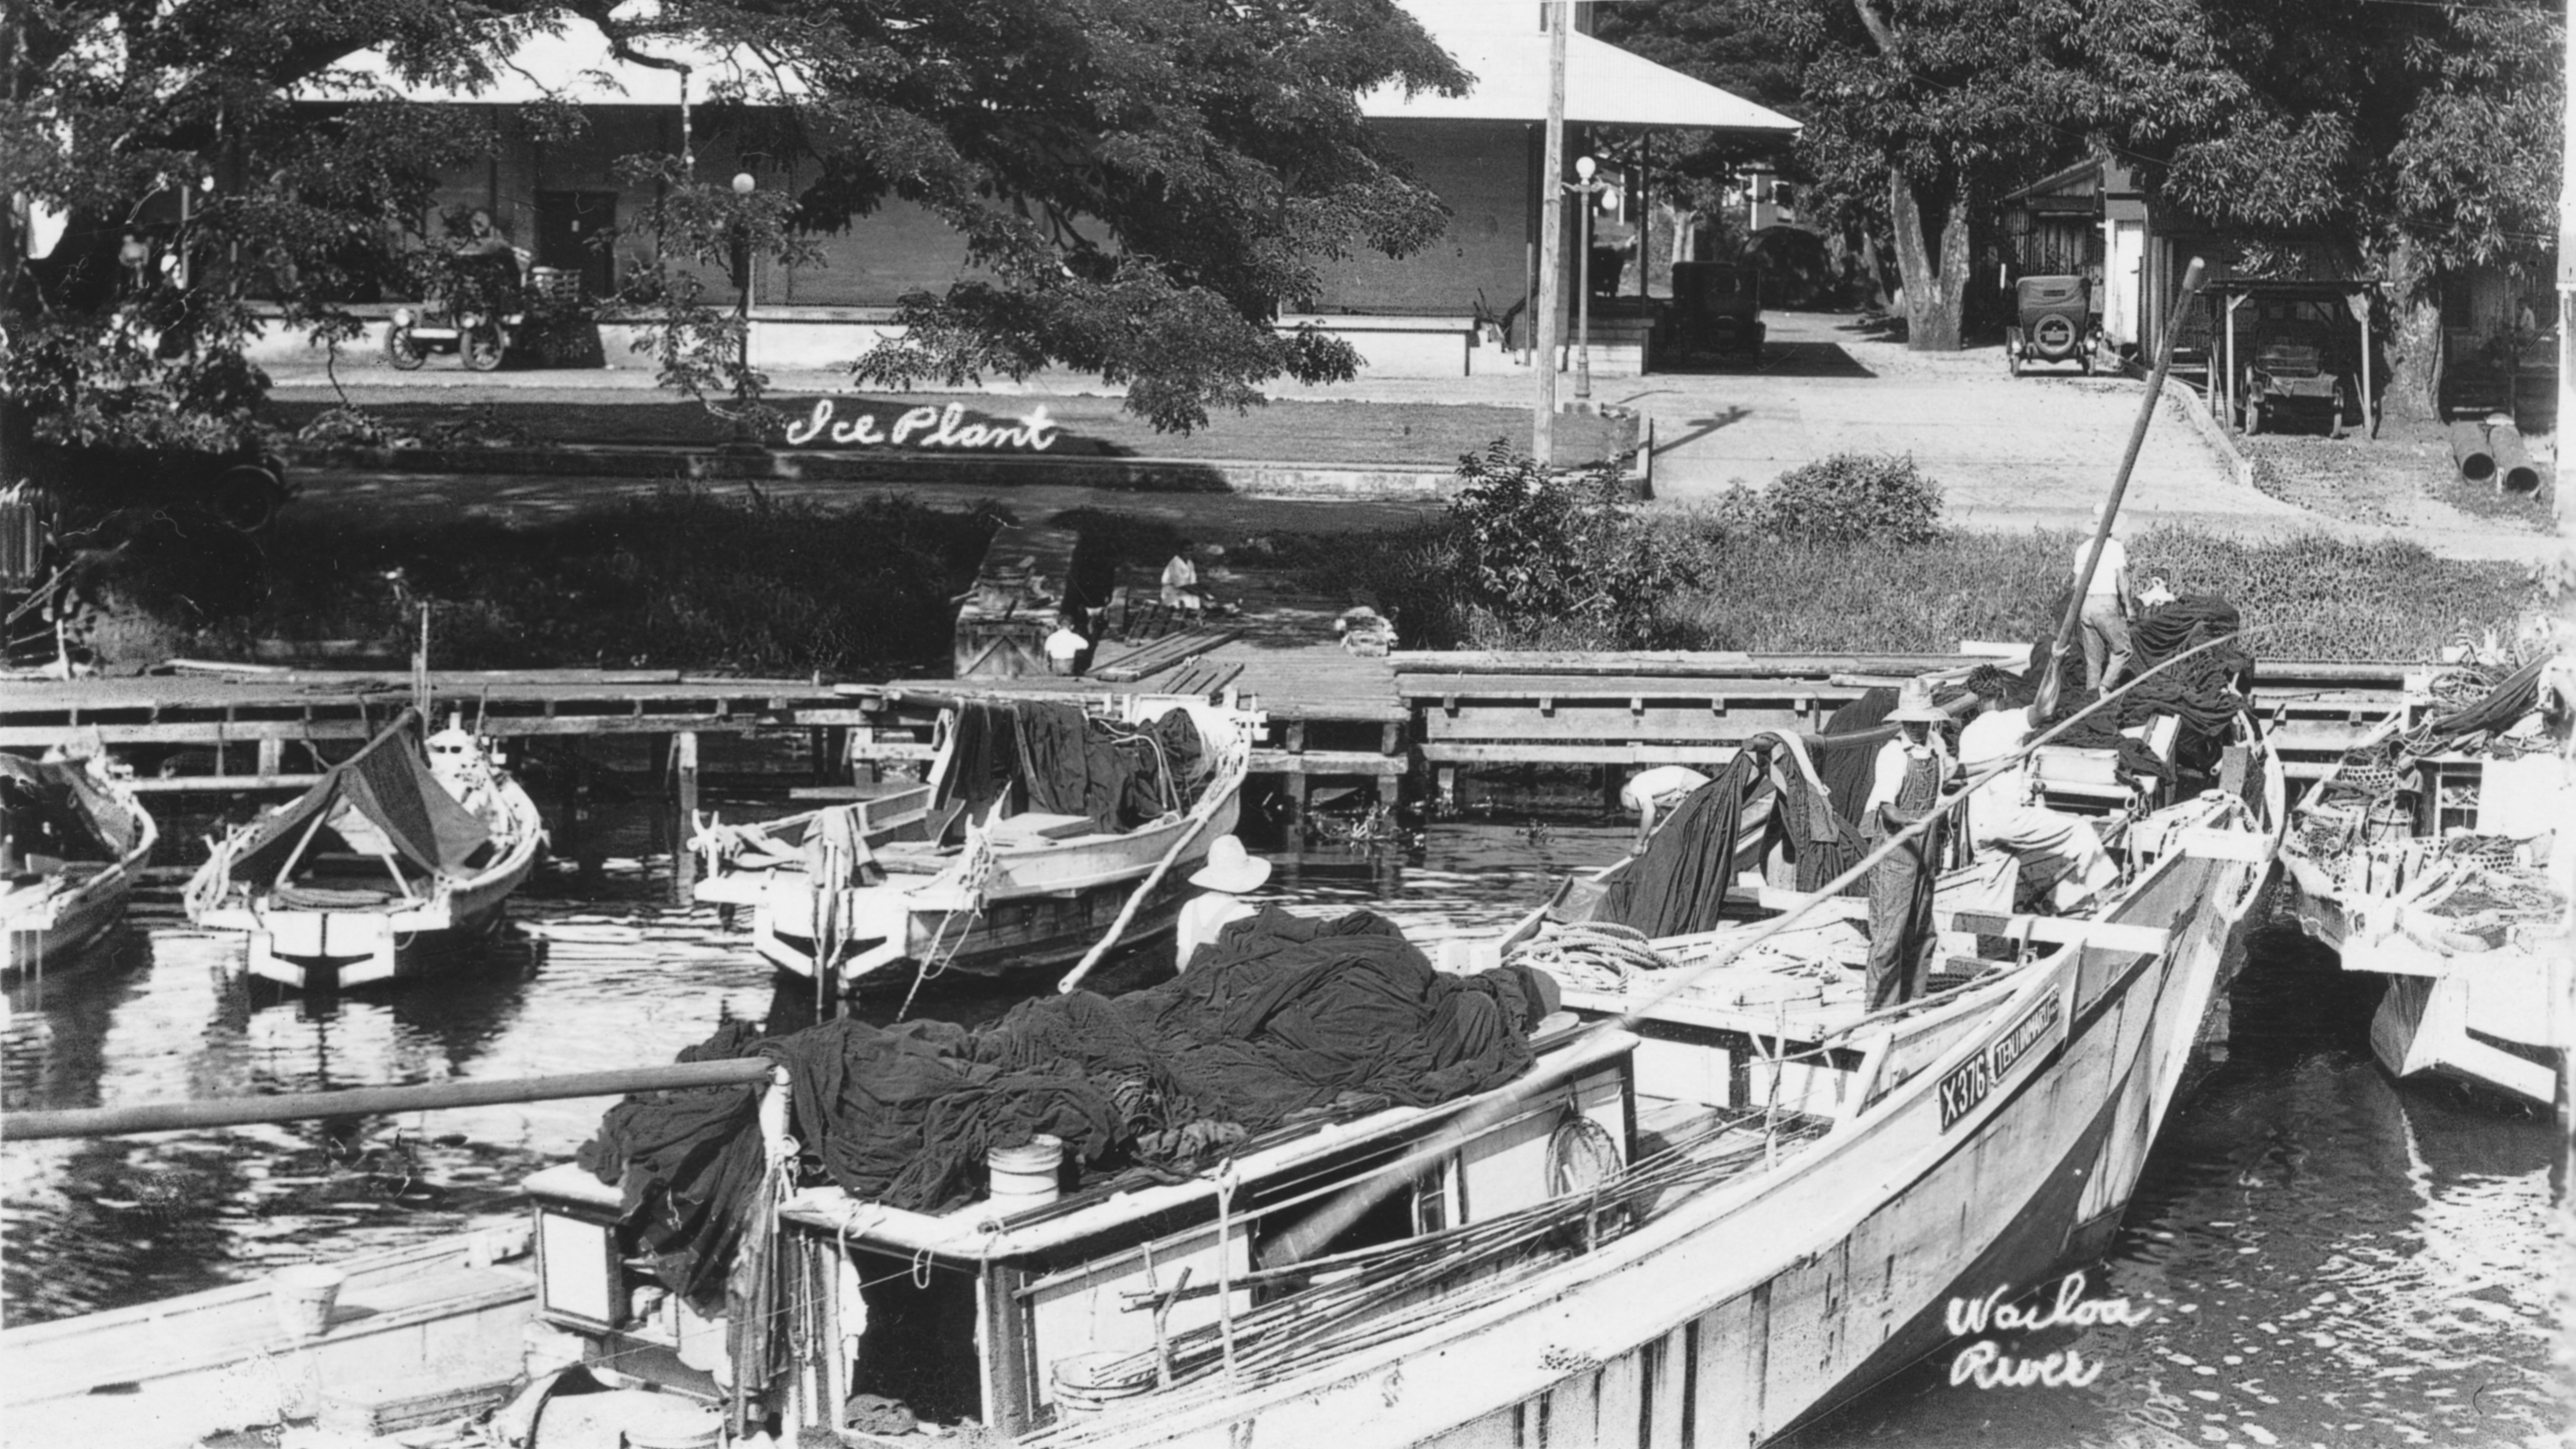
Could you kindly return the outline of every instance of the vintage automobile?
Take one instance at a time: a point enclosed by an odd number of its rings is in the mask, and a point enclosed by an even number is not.
[[[29,475],[92,509],[149,509],[183,520],[191,514],[249,534],[266,528],[295,492],[278,457],[256,441],[245,441],[223,451],[115,446],[29,445],[23,454]]]
[[[2358,328],[2339,285],[2290,282],[2240,283],[2229,297],[2212,301],[2218,311],[2209,366],[2215,397],[2225,396],[2235,421],[2249,434],[2299,425],[2317,426],[2332,433],[2345,418],[2362,419]]]
[[[428,299],[416,308],[408,305],[394,309],[382,344],[388,365],[405,372],[422,367],[432,352],[454,353],[468,371],[493,371],[500,366],[527,320],[528,302],[522,271],[512,253],[429,258],[421,269],[429,288]]]
[[[1760,318],[1762,270],[1747,263],[1704,261],[1673,264],[1673,304],[1665,347],[1680,356],[1720,356],[1759,360],[1767,330]]]
[[[2018,378],[2030,363],[2076,363],[2084,375],[2093,374],[2102,342],[2102,330],[2093,312],[2090,283],[2079,275],[2024,276],[2015,282],[2016,318],[2006,329],[2005,351],[2009,372]]]

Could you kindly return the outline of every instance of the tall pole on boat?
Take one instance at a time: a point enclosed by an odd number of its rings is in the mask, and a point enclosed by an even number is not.
[[[1561,276],[1563,269],[1563,174],[1568,32],[1572,18],[1570,0],[1550,0],[1543,12],[1549,31],[1549,81],[1541,173],[1538,184],[1539,258],[1538,289],[1532,335],[1537,344],[1532,362],[1537,384],[1533,421],[1533,455],[1540,468],[1553,466],[1553,441],[1558,398],[1557,359],[1560,343]]]
[[[358,1089],[240,1098],[137,1104],[123,1107],[10,1112],[0,1116],[0,1141],[99,1137],[333,1118],[373,1116],[478,1106],[625,1095],[644,1091],[753,1084],[769,1080],[773,1064],[765,1057],[755,1056],[543,1077],[445,1082],[405,1087]]]
[[[2186,269],[2173,310],[2157,341],[2155,362],[2120,466],[2074,583],[2074,590],[2046,660],[2032,708],[2034,719],[2043,720],[2054,714],[2062,691],[2061,662],[2073,638],[2102,548],[2108,538],[2149,429],[2170,369],[2175,340],[2187,309],[2195,303],[2207,277],[2203,259],[2194,256]]]

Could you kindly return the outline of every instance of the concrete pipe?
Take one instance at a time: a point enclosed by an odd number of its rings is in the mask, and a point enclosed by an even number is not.
[[[2466,420],[2451,422],[2448,429],[2451,445],[2462,479],[2470,483],[2486,483],[2495,477],[2495,458],[2489,447],[2488,430],[2484,423]]]
[[[2493,469],[2501,490],[2507,494],[2524,495],[2535,493],[2539,486],[2539,475],[2515,426],[2508,422],[2492,424],[2489,429],[2489,444]]]

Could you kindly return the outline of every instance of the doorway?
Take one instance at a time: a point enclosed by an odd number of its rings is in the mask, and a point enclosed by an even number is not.
[[[579,277],[584,294],[594,298],[608,297],[614,290],[614,257],[611,248],[616,219],[617,192],[609,191],[540,191],[536,193],[536,264]]]

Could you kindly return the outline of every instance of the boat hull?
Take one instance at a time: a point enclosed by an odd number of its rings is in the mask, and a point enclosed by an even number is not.
[[[938,884],[905,877],[842,892],[836,906],[843,921],[878,923],[853,929],[834,968],[845,989],[875,977],[897,977],[935,961],[938,972],[982,976],[1063,968],[1084,956],[1175,845],[1188,835],[1179,855],[1140,906],[1120,939],[1134,945],[1169,932],[1190,889],[1186,881],[1216,838],[1233,832],[1239,821],[1240,799],[1231,788],[1200,826],[1185,818],[1104,841],[1072,841],[1062,846],[1001,852],[978,912],[963,911]],[[753,947],[781,971],[810,978],[815,972],[815,894],[799,872],[775,872],[751,897]]]
[[[29,976],[63,970],[121,920],[132,889],[131,874],[121,867],[105,873],[75,891],[52,899],[37,911],[0,923],[6,942],[5,967],[11,973]]]
[[[2127,1202],[2271,864],[2269,847],[2248,832],[2235,858],[2174,855],[2122,903],[2112,920],[2169,929],[2169,949],[2149,956],[2083,948],[2020,987],[1942,1055],[1804,1154],[1529,1284],[1513,1298],[1465,1313],[1440,1329],[1214,1404],[1117,1426],[1120,1443],[1504,1444],[1666,1446],[1763,1443],[1823,1414],[1923,1356],[1970,1347],[1950,1335],[1950,1303],[2036,1290],[2058,1269],[2099,1248]],[[2007,1037],[2017,1044],[2005,1071],[1989,1071]]]
[[[367,1390],[386,1385],[455,1402],[473,1386],[505,1386],[520,1374],[524,1332],[534,1317],[535,1283],[520,1235],[490,1230],[336,1262],[346,1277],[326,1332],[315,1338],[290,1337],[277,1318],[266,1282],[241,1284],[143,1305],[8,1330],[0,1336],[0,1354],[12,1367],[0,1388],[12,1443],[110,1443],[144,1449],[193,1445],[211,1434],[319,1417],[330,1428],[387,1395]]]
[[[474,877],[444,887],[426,900],[347,910],[280,908],[264,897],[247,903],[202,907],[190,900],[196,925],[245,937],[245,968],[251,975],[300,992],[340,990],[408,979],[434,973],[453,962],[455,950],[497,930],[509,900],[533,871],[544,837],[537,808],[515,780],[498,781],[505,814],[514,822],[502,855]],[[220,874],[226,862],[221,852],[200,872],[199,882]]]

